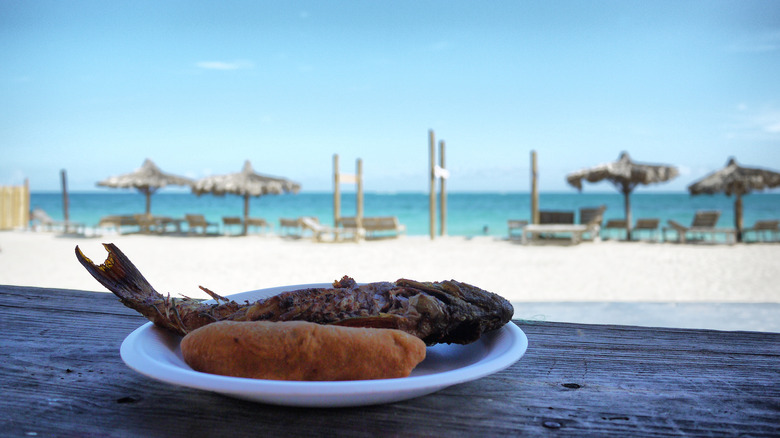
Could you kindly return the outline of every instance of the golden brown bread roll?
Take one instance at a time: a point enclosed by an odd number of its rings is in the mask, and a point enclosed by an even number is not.
[[[422,340],[399,330],[391,329],[358,328],[324,325],[300,321],[278,322],[257,321],[253,322],[222,321],[204,326],[186,335],[181,342],[181,349],[185,362],[196,371],[222,375],[263,379],[321,381],[377,379],[407,377],[414,367],[425,358],[425,345]]]

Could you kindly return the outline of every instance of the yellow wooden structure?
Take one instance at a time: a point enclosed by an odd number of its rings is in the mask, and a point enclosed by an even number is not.
[[[19,186],[0,186],[0,230],[4,230],[26,228],[29,226],[30,212],[30,202],[29,183],[26,179],[24,184]]]

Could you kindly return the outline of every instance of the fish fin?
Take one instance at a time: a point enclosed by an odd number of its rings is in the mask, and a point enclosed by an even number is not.
[[[97,265],[84,255],[77,245],[75,249],[76,257],[89,273],[101,284],[120,298],[126,304],[131,303],[137,305],[147,305],[150,300],[159,300],[165,298],[157,292],[133,264],[114,244],[109,243],[103,245],[108,252],[108,256],[102,264]]]
[[[334,325],[349,327],[378,328],[391,329],[399,329],[402,325],[404,318],[396,315],[386,314],[381,314],[377,316],[349,318],[332,323]]]
[[[208,294],[213,299],[217,302],[223,301],[226,302],[230,302],[230,300],[216,293],[205,287],[201,286],[199,286],[200,289]]]

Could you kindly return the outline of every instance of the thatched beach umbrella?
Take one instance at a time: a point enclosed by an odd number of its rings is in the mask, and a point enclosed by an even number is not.
[[[737,241],[742,241],[743,213],[742,196],[752,191],[762,191],[766,189],[780,186],[780,173],[765,169],[744,167],[739,165],[732,156],[723,169],[711,173],[700,180],[689,185],[688,189],[691,195],[724,193],[728,196],[735,195],[734,214],[737,233]]]
[[[270,194],[278,194],[291,192],[296,193],[301,189],[300,184],[287,179],[263,175],[255,172],[247,159],[241,172],[224,175],[209,176],[195,182],[191,190],[199,196],[205,193],[222,196],[227,193],[239,195],[244,197],[244,211],[243,234],[247,234],[247,219],[249,215],[249,197],[257,197]]]
[[[669,181],[676,177],[679,173],[676,167],[669,165],[639,163],[632,161],[627,152],[622,152],[617,161],[599,165],[577,171],[567,175],[567,182],[581,191],[583,180],[590,182],[599,182],[605,180],[611,182],[624,196],[627,239],[631,240],[631,221],[630,194],[637,185],[646,185]]]
[[[159,189],[169,185],[182,186],[191,186],[194,181],[188,178],[162,172],[151,160],[147,158],[139,169],[137,169],[133,172],[111,177],[105,180],[98,182],[97,185],[114,188],[134,188],[138,190],[146,196],[146,213],[150,214],[151,199],[151,195]]]

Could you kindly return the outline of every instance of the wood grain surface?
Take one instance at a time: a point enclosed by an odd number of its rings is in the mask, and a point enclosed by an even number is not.
[[[509,369],[475,381],[457,385],[427,396],[392,404],[355,408],[310,409],[282,407],[242,401],[202,391],[178,387],[151,380],[126,367],[118,354],[122,339],[147,320],[121,305],[112,294],[12,286],[0,286],[0,379],[3,391],[0,413],[0,436],[135,436],[162,437],[235,436],[535,436],[780,436],[780,334],[635,327],[515,321],[530,338],[527,354]]]

